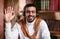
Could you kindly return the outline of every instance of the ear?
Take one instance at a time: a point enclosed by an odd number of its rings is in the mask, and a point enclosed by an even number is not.
[[[39,17],[39,13],[36,13],[36,17]]]

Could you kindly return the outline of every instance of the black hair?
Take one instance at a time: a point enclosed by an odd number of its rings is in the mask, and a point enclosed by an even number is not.
[[[26,4],[24,8],[24,13],[23,11],[25,17],[25,11],[27,7],[35,7],[36,8],[36,12],[37,14],[37,9],[36,5],[32,4]]]

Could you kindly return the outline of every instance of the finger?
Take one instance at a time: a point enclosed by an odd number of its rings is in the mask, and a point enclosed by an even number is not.
[[[13,7],[11,7],[11,12],[12,14],[15,13],[13,9]]]
[[[10,10],[10,7],[8,5],[7,10]]]
[[[9,10],[11,14],[15,11],[13,11],[13,7],[12,8],[10,5]]]
[[[8,6],[7,8],[7,12],[11,12],[11,6]]]
[[[10,11],[10,8],[8,6],[6,12],[7,13],[11,12]]]
[[[9,5],[9,10],[12,11],[12,7],[10,6]]]
[[[13,12],[13,7],[11,7],[11,8]]]
[[[5,14],[7,13],[6,10],[7,9],[4,10]]]

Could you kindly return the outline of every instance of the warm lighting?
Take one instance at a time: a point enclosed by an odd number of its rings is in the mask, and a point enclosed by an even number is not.
[[[60,12],[55,12],[55,16],[56,20],[60,20]]]
[[[19,0],[19,8],[23,9],[26,4],[26,0]]]

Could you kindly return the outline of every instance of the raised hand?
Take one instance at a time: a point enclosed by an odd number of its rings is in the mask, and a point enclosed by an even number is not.
[[[12,7],[10,5],[9,8],[8,6],[6,10],[5,8],[5,20],[6,22],[10,22],[15,16],[15,14]]]

